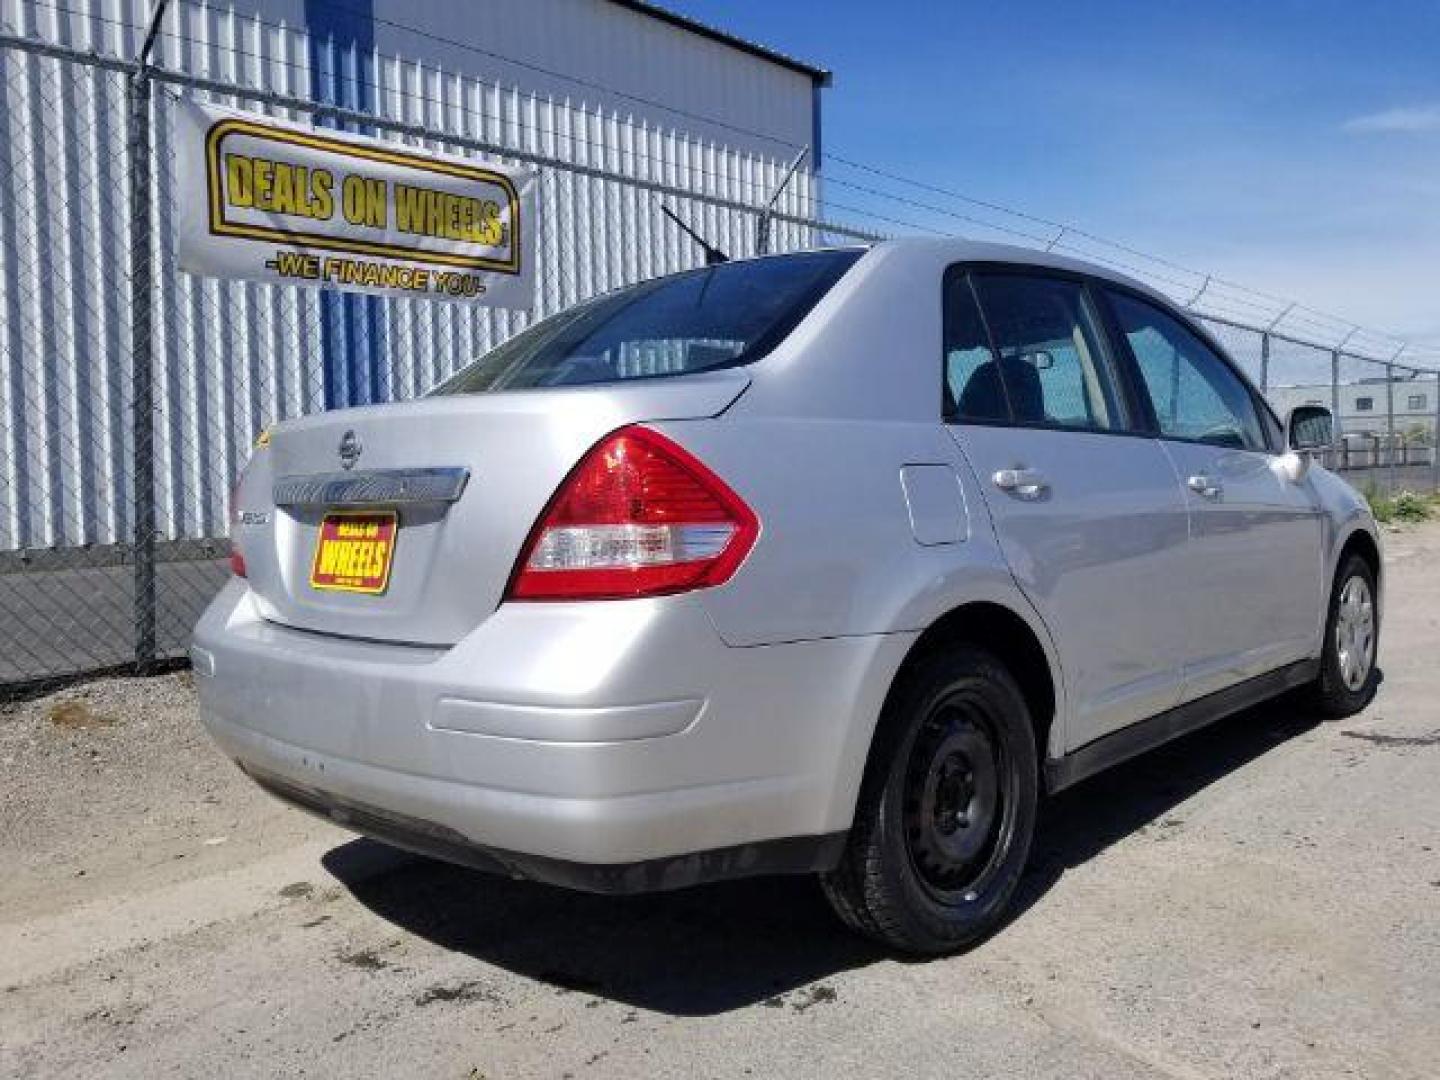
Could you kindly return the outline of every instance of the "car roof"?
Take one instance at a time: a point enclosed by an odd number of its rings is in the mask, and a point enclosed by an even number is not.
[[[1089,261],[1031,247],[947,237],[904,237],[877,242],[874,250],[887,250],[902,258],[908,255],[928,261],[994,263],[1002,263],[1062,270],[1086,275],[1119,284],[1160,300],[1171,308],[1175,302],[1152,286],[1109,267]]]
[[[900,237],[870,243],[839,244],[736,258],[731,262],[740,263],[824,251],[885,252],[891,258],[905,259],[912,258],[928,265],[960,263],[994,263],[1060,270],[1084,275],[1120,285],[1154,299],[1170,310],[1183,311],[1174,299],[1145,282],[1105,265],[1036,248],[951,237]]]

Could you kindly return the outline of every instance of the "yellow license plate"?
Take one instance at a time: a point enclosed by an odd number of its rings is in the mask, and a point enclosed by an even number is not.
[[[327,514],[322,521],[318,536],[309,580],[312,588],[318,590],[381,594],[388,586],[398,526],[398,516],[395,511],[338,511]]]

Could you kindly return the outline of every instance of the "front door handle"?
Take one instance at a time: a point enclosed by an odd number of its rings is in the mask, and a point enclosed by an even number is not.
[[[1223,493],[1223,486],[1213,480],[1207,475],[1202,473],[1190,476],[1187,481],[1187,485],[1191,491],[1207,499],[1218,499]]]
[[[998,489],[1022,499],[1033,500],[1041,498],[1048,488],[1048,482],[1040,471],[1018,466],[1014,468],[999,470],[993,474],[992,481]]]

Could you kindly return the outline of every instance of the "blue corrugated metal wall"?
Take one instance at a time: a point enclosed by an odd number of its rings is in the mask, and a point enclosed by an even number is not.
[[[373,109],[375,26],[372,0],[348,0],[344,6],[325,0],[304,0],[310,59],[310,93],[316,101],[368,112]],[[371,297],[325,292],[321,298],[321,337],[325,408],[330,409],[388,401],[390,392],[380,355],[382,306]],[[369,135],[374,129],[354,128]]]

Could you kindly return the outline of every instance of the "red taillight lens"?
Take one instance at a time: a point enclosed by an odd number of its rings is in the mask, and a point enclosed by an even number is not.
[[[229,565],[230,571],[236,576],[243,578],[247,577],[246,565],[235,535],[235,528],[238,521],[238,495],[244,476],[243,470],[230,492],[229,507],[230,540]]]
[[[607,599],[668,594],[717,585],[731,578],[759,535],[759,521],[746,504],[710,469],[673,441],[648,428],[630,427],[617,430],[592,449],[561,485],[537,523],[521,555],[508,595],[510,599],[535,600]]]

